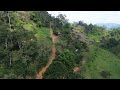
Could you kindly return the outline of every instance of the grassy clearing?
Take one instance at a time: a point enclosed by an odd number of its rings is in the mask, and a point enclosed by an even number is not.
[[[91,48],[93,49],[91,52],[92,56],[91,54],[90,61],[87,62],[83,67],[83,69],[81,73],[83,77],[83,78],[88,79],[119,79],[120,77],[120,59],[112,53],[108,51],[104,50],[100,48],[93,48],[95,49]]]

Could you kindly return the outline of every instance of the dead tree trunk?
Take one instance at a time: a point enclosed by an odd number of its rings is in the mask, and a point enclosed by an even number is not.
[[[6,37],[5,42],[5,46],[7,50],[7,48],[8,44],[7,46],[8,42],[8,39]]]
[[[9,12],[8,13],[9,24],[10,30],[11,28],[11,18]]]
[[[11,62],[12,62],[11,53],[9,55],[10,60],[9,64],[10,63],[10,67],[12,63]]]

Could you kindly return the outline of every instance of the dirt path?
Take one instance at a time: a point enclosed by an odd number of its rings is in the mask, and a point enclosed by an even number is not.
[[[42,68],[42,69],[38,74],[36,78],[37,79],[42,79],[43,75],[42,77],[43,72],[44,74],[46,70],[55,58],[56,56],[56,47],[57,46],[53,45],[51,56],[49,58],[48,62],[45,67]]]
[[[50,25],[50,32],[53,44],[53,46],[52,50],[51,55],[49,58],[48,62],[45,67],[42,68],[42,70],[39,70],[41,71],[37,74],[36,79],[42,79],[43,77],[43,73],[45,73],[47,68],[49,67],[50,64],[51,66],[52,61],[55,59],[56,55],[56,48],[55,44],[56,42],[59,38],[60,37],[53,34],[53,31]]]

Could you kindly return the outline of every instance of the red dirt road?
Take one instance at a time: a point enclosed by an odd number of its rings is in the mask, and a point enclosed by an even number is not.
[[[43,73],[45,73],[47,68],[51,65],[53,60],[55,59],[56,55],[56,48],[55,43],[59,38],[59,36],[54,35],[53,32],[52,28],[50,26],[50,32],[53,43],[54,44],[52,49],[51,56],[49,58],[48,62],[45,67],[42,68],[42,70],[39,70],[41,71],[37,74],[36,79],[42,79],[43,77]]]
[[[38,74],[36,78],[37,79],[42,79],[43,76],[42,76],[44,72],[45,74],[46,70],[49,66],[50,64],[51,66],[52,61],[55,59],[56,55],[56,46],[54,45],[52,49],[52,52],[50,57],[49,58],[48,62],[45,67],[42,68],[42,69]]]

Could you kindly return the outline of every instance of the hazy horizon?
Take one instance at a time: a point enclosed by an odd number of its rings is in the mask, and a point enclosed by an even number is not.
[[[59,13],[64,14],[67,16],[67,20],[68,18],[70,23],[81,21],[82,21],[88,24],[93,23],[91,24],[104,23],[113,23],[120,24],[120,11],[49,11],[47,12],[53,16],[57,16]]]

